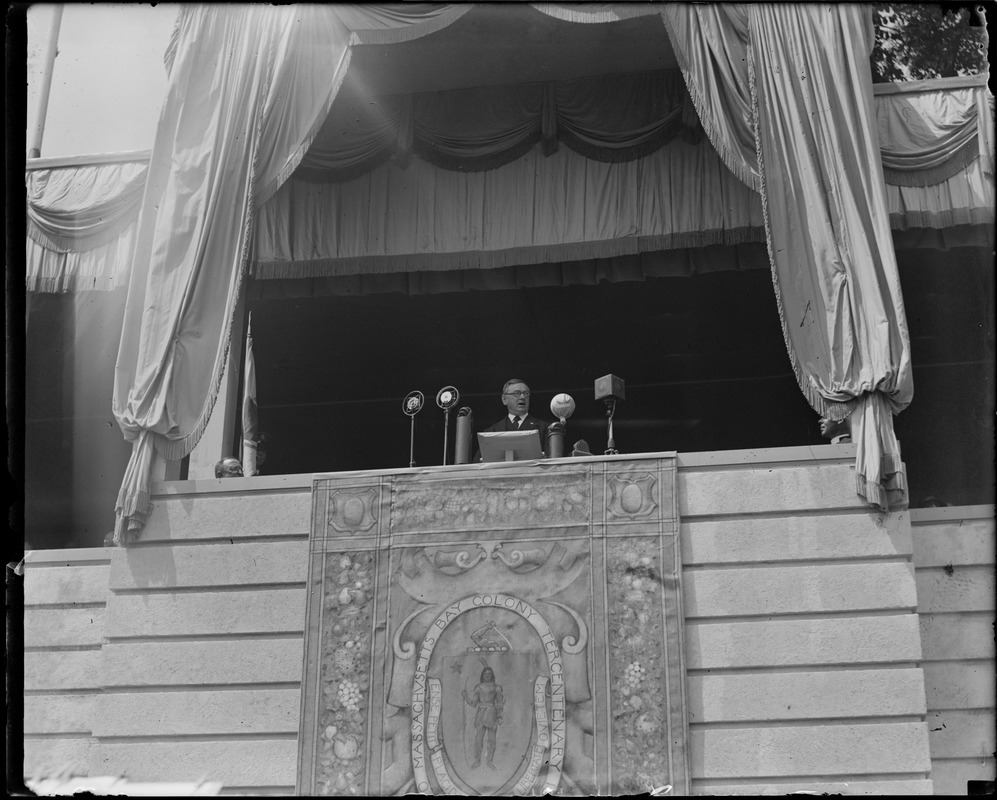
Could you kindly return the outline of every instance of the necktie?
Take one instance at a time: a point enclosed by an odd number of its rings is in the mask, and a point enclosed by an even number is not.
[[[519,429],[521,424],[521,419],[519,416],[515,416],[513,420],[513,425],[514,423],[515,428]]]

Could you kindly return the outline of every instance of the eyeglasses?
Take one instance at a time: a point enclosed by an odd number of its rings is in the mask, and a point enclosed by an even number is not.
[[[509,392],[505,393],[505,396],[511,396],[519,398],[527,398],[531,396],[529,391],[516,390],[518,391]]]

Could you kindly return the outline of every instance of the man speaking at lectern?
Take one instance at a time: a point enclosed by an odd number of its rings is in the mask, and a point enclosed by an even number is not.
[[[500,420],[485,430],[485,432],[493,432],[536,429],[539,433],[541,443],[543,447],[547,423],[536,417],[529,414],[530,398],[530,390],[526,383],[516,377],[507,381],[503,388],[501,397],[507,411],[506,415]]]

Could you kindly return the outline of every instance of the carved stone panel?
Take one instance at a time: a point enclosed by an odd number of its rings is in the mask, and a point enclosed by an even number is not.
[[[410,793],[511,796],[545,794],[583,795],[646,792],[671,783],[678,794],[687,791],[684,705],[673,462],[658,458],[634,463],[623,461],[495,470],[436,471],[372,477],[369,494],[356,478],[316,478],[299,759],[299,793],[322,795],[393,795]]]

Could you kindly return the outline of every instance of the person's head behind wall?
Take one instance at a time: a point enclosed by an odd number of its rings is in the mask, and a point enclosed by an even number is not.
[[[244,475],[242,466],[239,460],[233,457],[226,457],[217,462],[215,466],[215,478],[222,478],[241,477]]]
[[[527,384],[519,378],[514,378],[507,381],[503,387],[502,394],[502,400],[509,414],[515,416],[524,417],[529,413],[530,399],[530,390]]]
[[[830,440],[834,443],[845,442],[850,442],[851,427],[849,417],[839,420],[832,420],[826,417],[821,417],[819,421],[821,434],[823,438]]]

